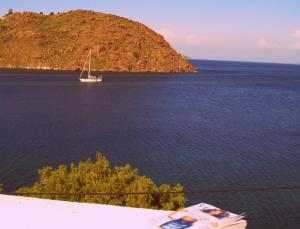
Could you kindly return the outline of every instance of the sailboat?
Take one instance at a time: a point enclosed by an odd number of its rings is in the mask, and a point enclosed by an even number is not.
[[[102,75],[98,76],[93,76],[90,74],[91,56],[92,54],[91,49],[88,54],[82,70],[79,78],[80,82],[92,83],[101,82],[102,82]],[[88,65],[88,77],[86,78],[83,77],[83,73],[85,69],[85,67],[87,63],[87,61],[89,62]]]

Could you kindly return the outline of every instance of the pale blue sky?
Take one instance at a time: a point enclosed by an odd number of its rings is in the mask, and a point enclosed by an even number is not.
[[[153,0],[149,1],[141,0],[47,0],[40,1],[36,0],[1,0],[0,7],[0,14],[3,15],[11,8],[15,11],[34,11],[38,12],[42,11],[46,13],[59,11],[61,12],[73,9],[88,9],[100,12],[110,13],[139,21],[165,36],[165,37],[177,51],[193,58],[206,59],[235,60],[292,63],[300,63],[300,0],[294,0],[184,0]]]

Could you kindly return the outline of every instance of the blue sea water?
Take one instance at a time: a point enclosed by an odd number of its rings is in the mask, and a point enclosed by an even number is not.
[[[96,151],[100,151],[115,165],[131,164],[158,183],[182,183],[186,189],[241,189],[266,188],[300,185],[300,65],[290,65],[218,61],[192,60],[190,61],[201,70],[195,74],[104,74],[104,83],[97,85],[79,84],[77,72],[13,70],[0,70],[0,178],[7,191],[12,191],[21,186],[33,184],[36,179],[36,170],[47,165],[53,166],[83,160],[94,155]],[[221,193],[196,194],[188,195],[188,206],[203,201],[237,213],[246,212],[250,228],[300,228],[300,190],[283,190],[281,191]]]

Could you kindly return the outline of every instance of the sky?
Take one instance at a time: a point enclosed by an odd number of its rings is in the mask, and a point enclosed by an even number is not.
[[[295,63],[300,64],[300,0],[178,0],[82,0],[45,0],[41,1],[35,0],[0,0],[0,15],[5,15],[10,7],[15,11],[29,11],[49,13],[54,12],[63,12],[75,9],[87,9],[122,16],[142,23],[164,36],[167,41],[180,53],[194,59],[228,60],[285,63]]]

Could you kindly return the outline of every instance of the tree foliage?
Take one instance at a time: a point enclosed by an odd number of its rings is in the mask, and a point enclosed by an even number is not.
[[[7,13],[6,15],[10,15],[13,14],[13,10],[14,9],[10,8]]]
[[[171,210],[183,207],[185,202],[185,197],[183,193],[169,193],[163,194],[162,192],[179,192],[183,191],[183,186],[179,184],[172,186],[168,184],[163,184],[158,186],[148,177],[139,175],[138,169],[132,168],[129,164],[122,166],[111,167],[109,161],[101,153],[97,152],[95,163],[90,159],[76,164],[72,163],[69,168],[65,165],[61,165],[57,168],[47,167],[38,170],[39,180],[31,187],[24,187],[19,189],[17,193],[26,193],[30,196],[35,196],[44,198],[73,201],[97,203],[136,207],[147,208]],[[149,194],[127,195],[123,193],[142,193],[147,193]],[[107,193],[115,195],[92,195],[96,193]],[[34,195],[35,192],[49,193],[41,195]],[[55,195],[50,193],[63,193],[69,195]]]

